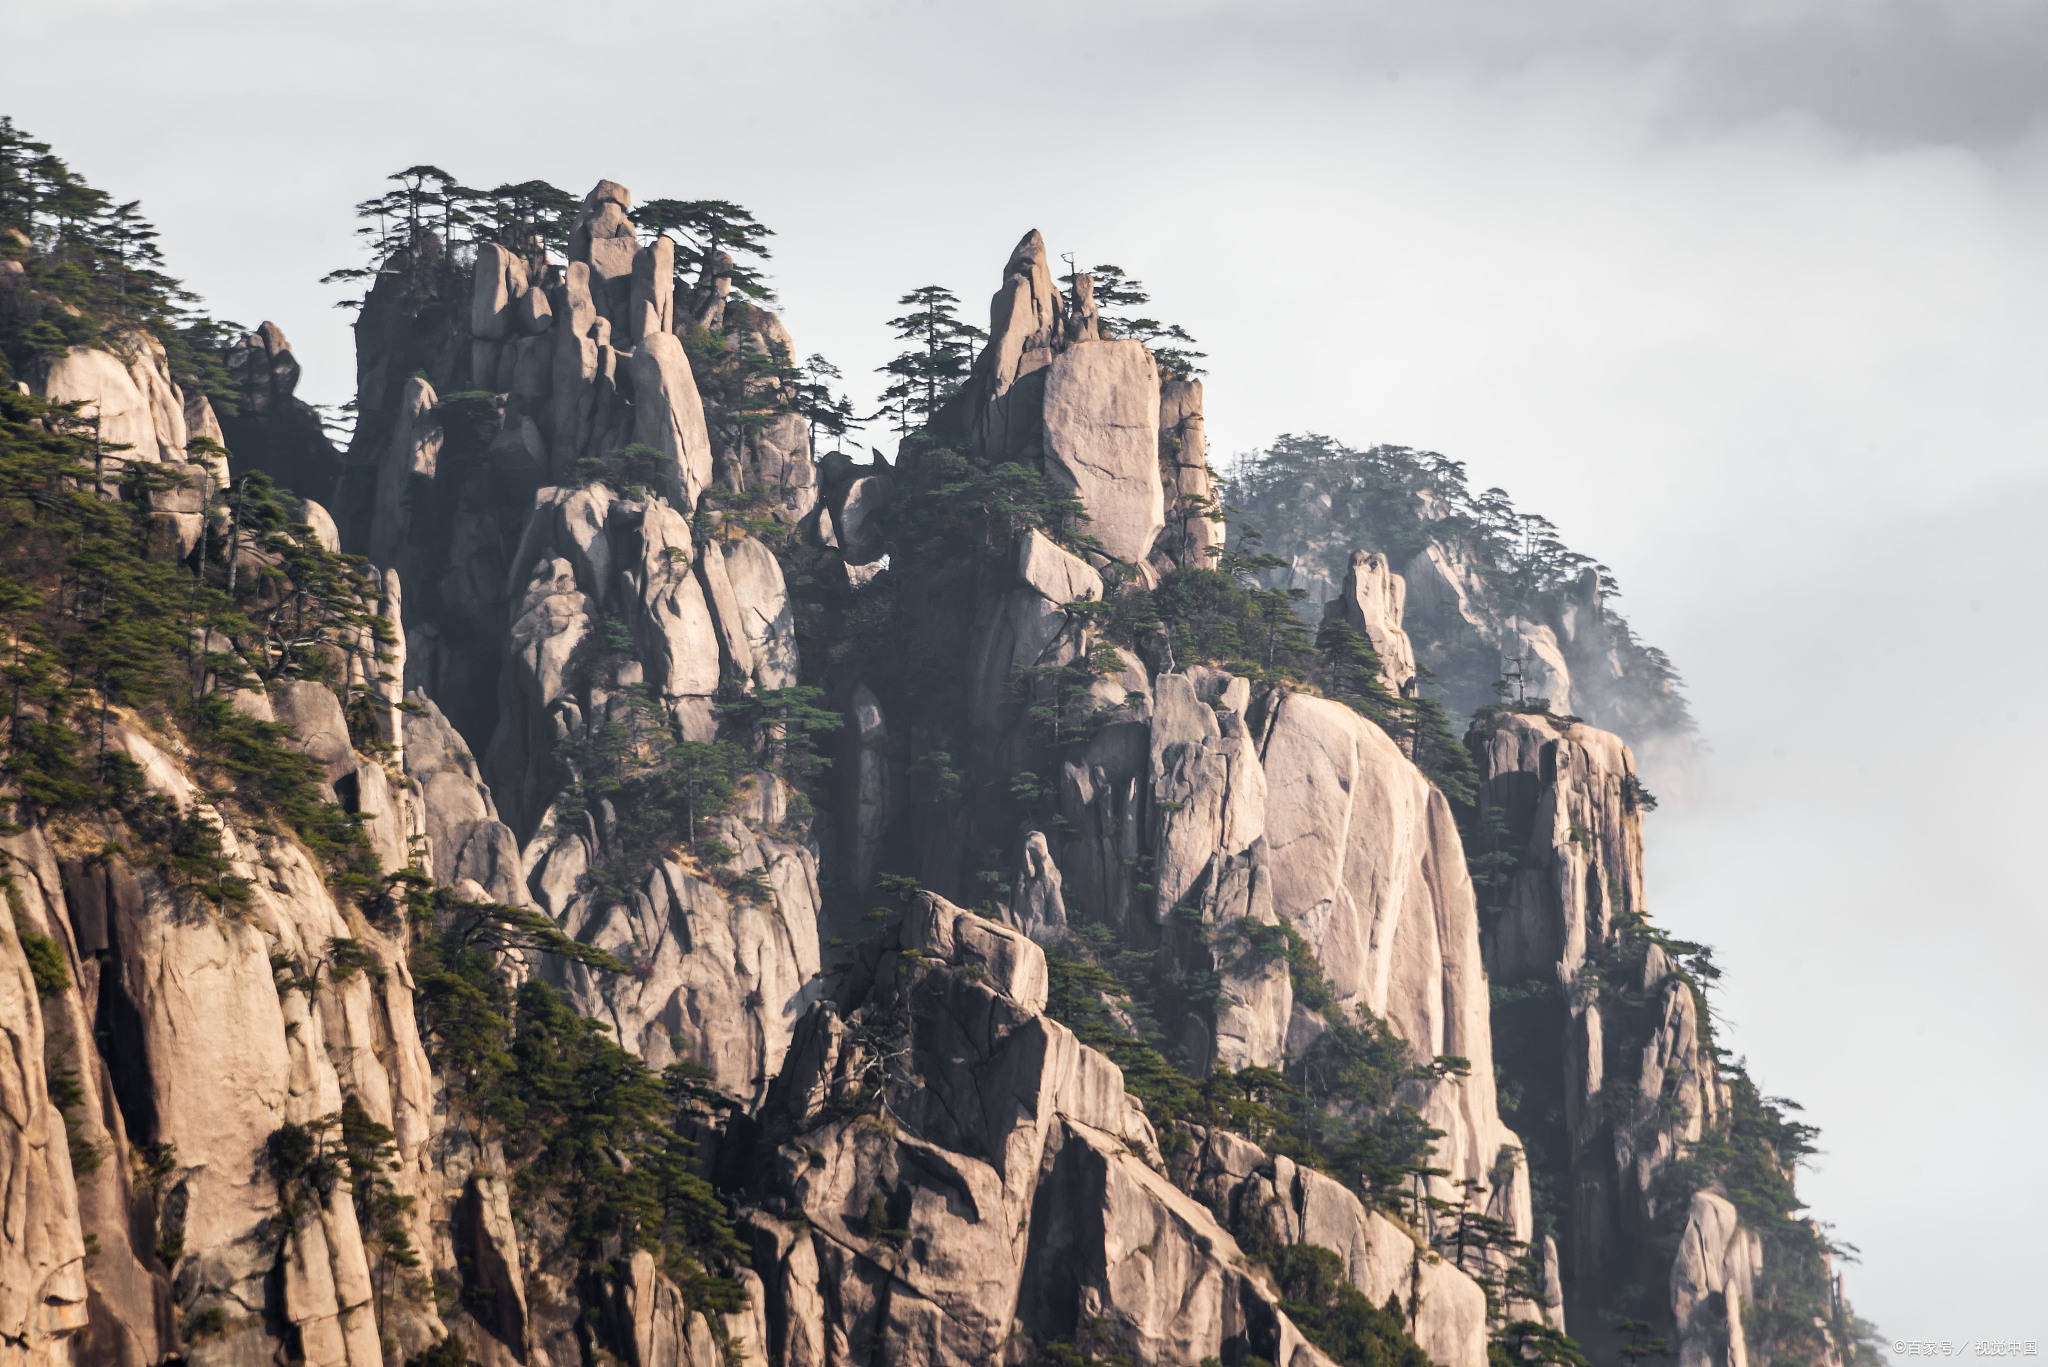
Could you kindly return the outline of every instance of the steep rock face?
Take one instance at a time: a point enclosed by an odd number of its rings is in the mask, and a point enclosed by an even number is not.
[[[1160,385],[1157,369],[1143,343],[1128,340],[1076,342],[1054,360],[1047,376],[1043,403],[1044,447],[1049,468],[1073,486],[1087,512],[1089,530],[1109,557],[1134,565],[1145,560],[1166,520],[1159,470]]]
[[[1281,1156],[1269,1156],[1249,1141],[1224,1131],[1212,1131],[1186,1160],[1188,1185],[1248,1236],[1286,1244],[1312,1244],[1339,1254],[1347,1278],[1377,1307],[1393,1302],[1402,1307],[1409,1332],[1434,1362],[1450,1367],[1477,1367],[1487,1361],[1488,1310],[1485,1292],[1465,1271],[1432,1251],[1401,1224],[1365,1206],[1343,1184]]]
[[[81,415],[94,423],[98,443],[112,454],[114,460],[153,463],[184,459],[188,438],[182,396],[171,384],[162,346],[146,334],[128,333],[122,339],[132,350],[132,361],[98,348],[72,347],[50,366],[42,391],[53,401],[82,403]]]
[[[991,319],[990,340],[949,420],[992,461],[1036,460],[1075,486],[1099,550],[1082,552],[1037,529],[1018,534],[1006,566],[991,559],[977,589],[963,664],[975,768],[964,785],[973,796],[923,816],[912,850],[926,885],[950,891],[973,886],[962,854],[979,846],[1012,870],[1004,895],[1017,925],[1052,940],[1079,923],[1216,986],[1200,1000],[1159,1006],[1169,1040],[1194,1071],[1284,1066],[1312,1046],[1329,1021],[1301,1003],[1287,963],[1250,949],[1283,925],[1299,935],[1331,989],[1330,1012],[1369,1011],[1389,1023],[1420,1069],[1445,1056],[1463,1061],[1412,1085],[1415,1107],[1440,1132],[1429,1191],[1446,1212],[1472,1208],[1525,1242],[1533,1236],[1529,1175],[1518,1139],[1499,1117],[1475,899],[1450,805],[1383,730],[1347,706],[1200,666],[1177,667],[1167,646],[1112,649],[1091,606],[1118,576],[1157,574],[1202,547],[1199,537],[1153,554],[1163,523],[1152,493],[1163,458],[1175,470],[1173,445],[1158,440],[1166,411],[1181,442],[1199,434],[1199,391],[1137,364],[1142,347],[1090,339],[1085,300],[1037,304],[1043,244],[1032,234],[1019,246]],[[1382,648],[1397,690],[1414,663],[1402,629],[1400,582],[1382,557],[1362,556],[1352,588],[1358,629]],[[1028,828],[1004,832],[1006,794],[1052,786],[1044,765],[1057,765],[1057,823],[1033,813]],[[1085,674],[1089,715],[1046,752],[1047,719],[1066,716]],[[1083,478],[1069,462],[1077,451],[1122,453]],[[1424,1215],[1424,1243],[1449,1233],[1448,1215]],[[1144,479],[1118,483],[1114,471],[1143,464]],[[1036,434],[1018,415],[1036,411]]]
[[[1479,576],[1459,549],[1433,541],[1411,559],[1402,572],[1410,599],[1409,614],[1438,638],[1456,642],[1470,638],[1499,655],[1502,672],[1526,699],[1547,699],[1552,710],[1567,715],[1578,705],[1572,690],[1572,671],[1551,625],[1495,610]],[[1458,709],[1468,711],[1489,700],[1474,694],[1453,699]]]
[[[1326,610],[1326,617],[1345,622],[1369,642],[1381,661],[1381,682],[1394,696],[1410,696],[1417,671],[1413,645],[1403,627],[1406,597],[1405,580],[1390,569],[1384,554],[1362,551],[1353,553],[1342,589]]]
[[[172,380],[163,346],[151,335],[138,330],[123,330],[112,339],[112,349],[71,347],[51,364],[41,384],[42,395],[54,402],[79,404],[79,416],[92,426],[102,487],[112,489],[129,463],[159,466],[176,479],[170,487],[149,493],[155,553],[174,560],[189,556],[201,537],[201,508],[226,481],[227,465],[219,450],[192,446],[193,431],[185,395]],[[201,395],[190,408],[203,436],[218,430],[210,406]]]
[[[1092,326],[1075,326],[1068,301],[1054,288],[1044,242],[1035,230],[1023,237],[1005,269],[1005,281],[992,300],[989,338],[964,389],[940,420],[939,430],[958,436],[988,458],[1029,462],[1072,490],[1082,506],[1087,531],[1107,560],[1143,566],[1165,528],[1170,494],[1162,480],[1162,385],[1157,367],[1145,345],[1132,339],[1103,340]],[[1199,390],[1172,381],[1172,432],[1165,439],[1190,453],[1189,439],[1202,454]],[[1172,553],[1191,555],[1183,526]],[[1206,476],[1206,465],[1189,453],[1204,475],[1186,474],[1191,486]]]
[[[581,203],[566,264],[487,243],[461,258],[424,233],[383,267],[360,326],[364,416],[335,507],[299,506],[317,539],[388,559],[378,613],[334,673],[234,696],[318,765],[323,794],[366,818],[381,867],[431,879],[466,915],[533,914],[624,969],[505,950],[503,981],[549,981],[648,1065],[697,1064],[719,1093],[693,1124],[719,1199],[738,1204],[756,1265],[719,1304],[641,1247],[576,1255],[428,1052],[413,1014],[412,926],[334,889],[307,850],[207,791],[190,752],[124,714],[109,735],[167,807],[218,833],[247,904],[212,899],[61,825],[0,836],[14,925],[0,931],[0,1362],[395,1367],[452,1333],[479,1364],[1020,1363],[1055,1344],[1141,1362],[1320,1367],[1271,1280],[1278,1250],[1317,1246],[1442,1367],[1481,1367],[1490,1330],[1515,1317],[1571,1325],[1609,1357],[1622,1286],[1650,1288],[1684,1367],[1743,1367],[1765,1246],[1724,1191],[1672,1192],[1678,1163],[1730,1105],[1678,955],[1634,935],[1643,902],[1634,759],[1614,736],[1526,712],[1491,716],[1473,736],[1483,784],[1478,840],[1516,865],[1476,894],[1449,803],[1380,727],[1338,702],[1181,660],[1163,631],[1107,635],[1105,595],[1210,563],[1217,541],[1199,383],[1164,379],[1141,344],[1107,339],[1088,276],[1062,297],[1035,232],[1011,256],[970,386],[940,426],[980,461],[1018,462],[1076,493],[1086,522],[1047,516],[958,573],[973,587],[938,668],[958,680],[965,742],[933,756],[937,721],[841,649],[805,666],[796,644],[809,586],[893,588],[892,518],[911,471],[811,454],[805,422],[742,380],[737,401],[697,382],[694,326],[751,355],[790,354],[780,321],[729,296],[731,263],[713,255],[697,292],[675,288],[673,243],[638,241],[625,188],[601,181]],[[1368,1011],[1405,1045],[1398,1096],[1439,1132],[1428,1174],[1398,1195],[1220,1130],[1144,1110],[1113,1063],[1049,1015],[1055,969],[1042,946],[1152,965],[1162,1029],[1144,1037],[1192,1074],[1287,1068]],[[1598,666],[1598,578],[1559,620],[1502,626],[1472,570],[1435,542],[1402,575],[1368,552],[1319,591],[1380,656],[1388,691],[1405,695],[1417,670],[1404,613],[1448,616],[1524,662],[1523,687],[1562,708]],[[147,459],[179,460],[220,425],[169,385],[160,357],[81,356],[57,378]],[[822,873],[803,798],[771,769],[777,724],[740,728],[720,709],[821,676],[847,724],[822,801],[845,859]],[[291,1161],[291,1138],[328,1133],[348,1101],[391,1134],[392,1220],[421,1260],[406,1271],[348,1183]],[[634,788],[591,781],[748,733],[717,817],[633,810]],[[270,324],[235,353],[254,417],[293,411],[297,363]],[[1557,1112],[1495,1096],[1496,1053],[1546,1050]],[[1524,1116],[1566,1192],[1561,1251],[1537,1227]],[[1545,1275],[1507,1287],[1501,1255],[1466,1248],[1465,1223],[1486,1219],[1527,1245]],[[823,973],[828,887],[840,911],[897,920]],[[1488,974],[1545,1007],[1531,1030],[1490,1021]],[[884,875],[982,891],[1001,925]],[[197,501],[158,509],[181,555],[195,543],[206,484]]]
[[[324,503],[333,498],[342,467],[341,453],[334,448],[318,411],[295,394],[303,371],[283,330],[267,320],[228,351],[223,362],[239,393],[232,413],[221,416],[210,435],[234,452],[237,471],[261,470],[282,487],[293,489]]]
[[[516,903],[526,900],[518,843],[511,829],[500,819],[496,805],[466,744],[427,694],[414,690],[406,696],[411,708],[405,719],[407,768],[419,786],[429,865],[441,880],[450,883],[471,878],[497,902]]]
[[[217,839],[222,867],[199,887],[153,863],[128,863],[158,835],[122,836],[118,813],[82,829],[31,822],[0,839],[12,921],[0,922],[0,1160],[0,1360],[30,1364],[237,1364],[287,1358],[327,1367],[376,1367],[414,1357],[453,1331],[481,1363],[580,1358],[576,1315],[616,1290],[620,1318],[595,1320],[649,1363],[726,1364],[728,1335],[762,1342],[758,1311],[709,1319],[645,1259],[627,1259],[588,1287],[532,1260],[559,1235],[513,1214],[500,1153],[452,1115],[416,1025],[404,914],[375,920],[273,817],[212,795],[190,744],[117,709],[106,718],[106,748],[133,764],[136,803]],[[475,900],[529,901],[519,847],[462,735],[421,690],[401,706],[408,624],[433,641],[433,624],[408,621],[396,571],[385,571],[368,619],[325,650],[333,679],[288,678],[230,697],[235,711],[283,727],[282,741],[315,761],[319,795],[363,817],[377,865],[414,870]],[[58,397],[98,376],[92,403],[135,448],[118,459],[181,460],[191,436],[219,434],[204,400],[188,404],[146,347],[139,363],[96,352],[57,372]],[[793,638],[778,569],[741,551],[732,556],[739,630],[777,680],[793,671]],[[344,1103],[370,1128],[389,1134],[389,1207],[367,1222],[334,1149]],[[413,381],[400,513],[444,473],[413,437],[441,430],[430,388]],[[762,958],[796,1015],[817,960],[817,936],[808,919]],[[750,857],[787,816],[776,780],[762,775],[760,796],[723,832]],[[771,859],[774,893],[809,911],[816,901],[815,865],[801,843],[782,842]],[[750,1008],[732,991],[704,1025],[713,1038]],[[337,538],[324,509],[306,500],[297,513],[331,551]],[[460,1307],[437,1311],[426,1277],[463,1288]],[[649,562],[643,555],[609,591],[636,592]],[[751,951],[728,941],[710,953],[727,964]],[[399,1263],[394,1238],[413,1249],[419,1264]],[[679,563],[654,553],[669,584]]]
[[[1213,568],[1225,538],[1214,475],[1208,465],[1202,381],[1190,379],[1166,379],[1161,386],[1159,421],[1163,460],[1170,461],[1173,479],[1166,491],[1167,510],[1166,525],[1154,548],[1154,568],[1162,571],[1172,567]]]
[[[0,1242],[0,1334],[10,1355],[38,1349],[83,1330],[89,1322],[84,1237],[63,1117],[50,1097],[45,1078],[45,1022],[21,932],[31,926],[41,935],[51,923],[46,899],[38,897],[29,915],[17,915],[13,932],[0,929],[0,1042],[6,1046],[0,1064],[0,1191],[5,1193],[0,1226],[7,1234]],[[12,837],[6,844],[12,891],[27,904],[19,886],[24,841]]]
[[[466,270],[428,233],[391,258],[365,303],[357,329],[360,414],[335,504],[345,543],[399,569],[411,593],[407,620],[412,674],[480,753],[500,726],[498,651],[533,608],[534,547],[558,538],[547,524],[569,490],[595,487],[668,506],[678,523],[653,538],[654,553],[688,545],[700,495],[717,480],[735,492],[772,488],[775,517],[794,525],[815,497],[805,421],[787,410],[737,425],[742,447],[716,450],[683,334],[699,320],[674,304],[674,243],[636,244],[624,187],[603,181],[585,198],[565,262],[486,243]],[[696,605],[678,589],[666,605],[647,604],[668,640],[645,647],[667,655],[669,696],[707,697],[717,686],[677,674],[703,662],[674,658],[700,623]],[[735,351],[790,344],[778,320],[758,308],[735,312],[724,340]],[[676,588],[668,576],[630,567],[649,595]],[[494,768],[505,810],[534,814]],[[772,586],[763,585],[764,631],[779,613]],[[786,678],[790,647],[783,641],[767,672]],[[655,454],[627,470],[619,453],[637,446]]]
[[[656,1068],[686,1058],[706,1068],[722,1091],[751,1105],[758,1105],[786,1052],[796,1023],[817,994],[820,962],[816,855],[803,843],[769,834],[786,821],[787,790],[775,776],[763,773],[753,779],[758,794],[752,808],[718,820],[717,837],[733,851],[724,872],[758,871],[765,893],[730,892],[692,858],[663,861],[627,899],[592,896],[580,876],[593,865],[600,848],[587,832],[559,830],[534,842],[534,889],[538,903],[576,940],[610,952],[631,967],[624,976],[567,965],[562,978],[578,1008],[611,1024],[619,1041]]]
[[[799,669],[793,611],[778,556],[711,509],[709,497],[767,493],[769,516],[791,526],[811,512],[817,492],[804,420],[746,381],[739,402],[772,410],[722,427],[741,436],[716,446],[684,336],[696,325],[718,329],[729,352],[788,356],[793,344],[777,318],[751,305],[706,313],[676,300],[674,242],[639,243],[626,188],[601,180],[583,200],[562,261],[484,243],[466,270],[425,233],[386,264],[358,323],[361,414],[339,506],[345,541],[399,566],[406,579],[406,683],[431,699],[435,717],[418,719],[421,773],[449,805],[427,819],[429,844],[451,864],[443,876],[474,879],[495,900],[540,906],[577,938],[617,953],[634,968],[627,977],[551,969],[580,1008],[613,1024],[621,1041],[657,1067],[683,1057],[705,1064],[733,1096],[756,1101],[775,1069],[818,963],[816,856],[772,775],[748,779],[755,797],[720,823],[714,839],[731,852],[702,868],[692,856],[622,850],[616,811],[558,811],[564,790],[591,776],[617,737],[641,763],[670,741],[707,746],[722,737],[716,700],[796,685]],[[451,758],[455,736],[483,760],[474,770]],[[622,860],[647,864],[622,884]]]
[[[921,893],[906,916],[898,939],[861,970],[862,984],[841,995],[851,1010],[821,1005],[808,1020],[770,1099],[769,1125],[784,1138],[767,1161],[768,1205],[749,1215],[771,1312],[771,1358],[788,1364],[870,1359],[905,1364],[976,1363],[998,1358],[1015,1335],[1071,1341],[1085,1328],[1148,1363],[1251,1354],[1294,1367],[1328,1362],[1294,1330],[1271,1290],[1208,1211],[1161,1175],[1150,1125],[1124,1092],[1117,1067],[1042,1015],[1047,981],[1043,952],[1024,936]]]
[[[1574,1309],[1573,1330],[1593,1346],[1604,1346],[1596,1312],[1629,1283],[1670,1289],[1656,1310],[1684,1361],[1728,1365],[1749,1357],[1737,1306],[1748,1298],[1762,1255],[1755,1234],[1743,1228],[1727,1199],[1707,1190],[1674,1199],[1658,1179],[1731,1105],[1706,1044],[1695,992],[1660,945],[1646,941],[1639,783],[1630,749],[1608,732],[1542,715],[1506,712],[1488,716],[1475,728],[1472,743],[1481,774],[1480,824],[1515,864],[1488,907],[1487,964],[1496,984],[1523,989],[1497,1028],[1515,1043],[1518,1069],[1548,1082],[1530,1091],[1555,1098],[1544,1124],[1543,1158],[1572,1195],[1562,1215],[1563,1287]]]
[[[61,947],[69,986],[42,994],[43,1020],[61,1022],[35,1057],[52,1071],[72,1074],[83,1094],[71,1151],[92,1156],[68,1202],[111,1267],[95,1279],[90,1342],[111,1361],[148,1361],[180,1345],[189,1362],[231,1362],[262,1353],[280,1327],[294,1335],[309,1363],[381,1364],[370,1264],[346,1188],[307,1202],[272,1160],[271,1137],[285,1126],[324,1124],[350,1096],[397,1135],[401,1189],[415,1190],[434,1105],[398,941],[333,900],[318,869],[294,843],[226,821],[184,774],[178,761],[136,727],[121,722],[108,735],[157,797],[215,823],[229,867],[249,888],[232,918],[208,913],[151,871],[83,859],[65,865],[39,829],[8,843],[10,875],[28,913],[22,924]],[[38,1287],[47,1334],[69,1333],[63,1279],[44,1276],[7,1284]],[[420,1345],[438,1325],[429,1307],[392,1308],[384,1330]],[[320,972],[341,940],[360,947],[377,972]],[[57,1124],[55,1154],[65,1153],[65,1125]],[[148,1169],[147,1189],[129,1176]]]

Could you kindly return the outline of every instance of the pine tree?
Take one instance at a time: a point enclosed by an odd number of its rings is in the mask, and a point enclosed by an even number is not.
[[[678,293],[692,292],[707,267],[723,255],[727,260],[732,291],[741,297],[764,304],[775,298],[756,262],[766,262],[772,255],[765,240],[775,234],[743,207],[730,201],[659,198],[646,201],[631,215],[636,225],[650,238],[669,234],[677,243],[675,262]]]
[[[1136,338],[1151,350],[1163,376],[1186,379],[1197,377],[1205,372],[1197,363],[1207,358],[1205,353],[1194,349],[1196,341],[1182,326],[1134,313],[1152,300],[1142,283],[1115,264],[1103,263],[1091,268],[1094,301],[1100,314],[1100,332],[1106,338]],[[1075,276],[1070,273],[1061,280],[1071,291]]]
[[[833,446],[843,444],[849,432],[861,425],[862,420],[855,413],[851,400],[843,394],[833,392],[832,382],[842,379],[842,373],[821,354],[813,353],[802,365],[798,378],[791,387],[791,407],[806,418],[815,434],[823,434],[831,439]],[[815,450],[819,444],[814,434],[813,445]]]
[[[581,202],[571,193],[540,179],[500,185],[480,194],[472,210],[480,222],[487,217],[490,227],[487,237],[521,257],[534,260],[551,251],[563,252]]]
[[[926,426],[948,399],[957,393],[971,366],[976,342],[986,339],[984,333],[958,317],[958,298],[942,287],[928,284],[903,296],[896,302],[910,311],[888,321],[897,339],[912,346],[879,370],[895,378],[883,391],[883,413],[894,417],[899,432],[905,434]]]

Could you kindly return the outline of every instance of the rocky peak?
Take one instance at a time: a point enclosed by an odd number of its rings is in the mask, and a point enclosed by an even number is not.
[[[1393,573],[1383,553],[1361,551],[1352,554],[1342,590],[1325,610],[1326,619],[1343,621],[1368,641],[1381,662],[1381,681],[1390,693],[1398,697],[1412,696],[1417,671],[1413,646],[1402,625],[1407,589],[1403,577]]]
[[[195,681],[304,783],[275,813],[237,788],[205,736],[117,706],[96,709],[128,795],[87,821],[11,821],[0,848],[14,919],[0,925],[1,1344],[28,1364],[381,1367],[401,1361],[709,1367],[1113,1360],[1305,1367],[1364,1360],[1479,1367],[1568,1327],[1600,1362],[1641,1355],[1628,1323],[1648,1323],[1689,1367],[1791,1360],[1771,1336],[1825,1243],[1809,1224],[1757,1216],[1755,1173],[1788,1174],[1796,1149],[1737,1149],[1759,1128],[1800,1135],[1713,1045],[1705,954],[1648,919],[1636,758],[1622,739],[1558,712],[1612,626],[1596,572],[1542,622],[1504,619],[1468,547],[1433,533],[1404,565],[1354,543],[1326,611],[1373,646],[1387,693],[1405,698],[1447,615],[1557,667],[1553,699],[1484,712],[1468,737],[1478,792],[1454,803],[1385,699],[1319,696],[1320,674],[1184,613],[1253,619],[1259,597],[1221,572],[1199,382],[1164,377],[1143,343],[1105,336],[1088,274],[1062,296],[1035,231],[1011,253],[969,384],[897,466],[812,450],[805,421],[750,362],[795,350],[779,318],[729,295],[731,262],[714,252],[679,301],[672,242],[639,243],[625,187],[601,180],[581,202],[565,256],[420,236],[382,264],[358,325],[361,420],[331,501],[280,504],[297,555],[368,549],[346,618],[264,688],[239,688],[221,630],[194,635]],[[53,366],[50,392],[84,399],[133,460],[189,467],[189,501],[147,505],[152,555],[205,572],[223,518],[214,420],[145,340]],[[268,323],[234,351],[252,443],[307,417],[284,334]],[[233,542],[219,557],[252,610],[274,605],[287,551]],[[1025,505],[1015,520],[989,513],[983,476]],[[1838,1367],[1839,1304],[1814,1361]]]

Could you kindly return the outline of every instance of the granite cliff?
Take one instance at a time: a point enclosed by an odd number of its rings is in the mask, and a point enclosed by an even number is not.
[[[515,195],[490,228],[415,222],[379,256],[357,318],[357,422],[343,451],[295,394],[298,366],[278,327],[214,341],[212,371],[164,350],[160,319],[9,354],[9,538],[53,550],[8,561],[17,676],[0,847],[12,916],[0,954],[0,1361],[30,1363],[768,1363],[1518,1363],[1633,1359],[1662,1346],[1688,1364],[1846,1363],[1858,1353],[1817,1235],[1754,1177],[1760,1162],[1789,1190],[1799,1137],[1712,1046],[1708,958],[1647,918],[1640,781],[1622,740],[1539,704],[1482,712],[1461,744],[1416,697],[1415,575],[1361,535],[1314,634],[1227,548],[1205,444],[1201,385],[1103,321],[1088,273],[1057,282],[1036,232],[1011,252],[965,381],[889,461],[821,450],[790,335],[716,244],[687,252],[623,186],[605,180],[548,219]],[[48,227],[30,217],[0,279],[15,318],[60,299]]]

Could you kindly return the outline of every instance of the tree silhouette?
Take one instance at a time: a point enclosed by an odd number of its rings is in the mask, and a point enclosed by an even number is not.
[[[959,318],[957,296],[937,285],[925,285],[901,297],[897,303],[910,311],[888,321],[897,339],[910,344],[910,348],[879,369],[894,378],[883,392],[883,412],[895,418],[898,431],[905,434],[927,425],[942,405],[957,392],[971,365],[975,343],[986,338],[984,333]]]

